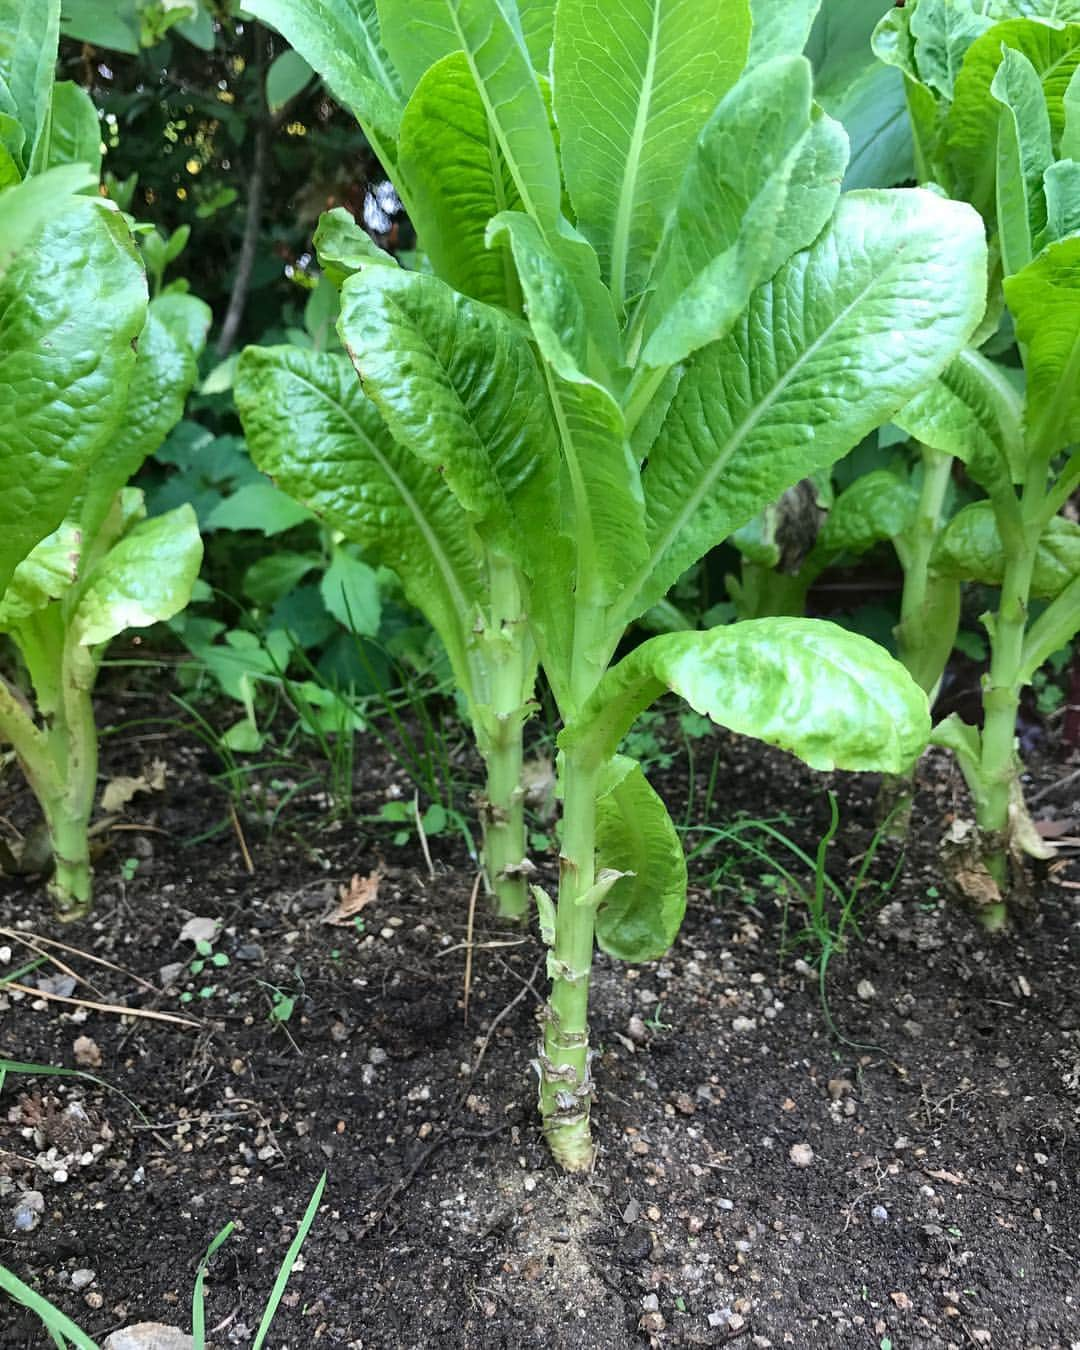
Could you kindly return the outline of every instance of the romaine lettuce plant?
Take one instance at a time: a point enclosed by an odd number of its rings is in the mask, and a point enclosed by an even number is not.
[[[363,386],[401,456],[437,474],[488,545],[522,578],[521,607],[563,721],[558,772],[563,804],[558,902],[534,889],[552,984],[537,1063],[544,1130],[556,1159],[571,1171],[591,1166],[588,989],[594,942],[621,960],[655,959],[674,941],[685,907],[686,867],[676,829],[638,764],[618,751],[639,712],[670,689],[722,726],[792,750],[814,767],[902,771],[920,750],[929,728],[926,697],[902,667],[872,642],[822,622],[778,618],[652,638],[616,661],[626,627],[661,598],[688,567],[796,481],[826,468],[933,379],[964,346],[984,310],[986,257],[981,222],[971,209],[923,191],[838,193],[848,151],[844,131],[814,105],[802,23],[763,28],[748,66],[752,19],[747,1],[630,0],[616,10],[584,0],[514,5],[510,0],[383,0],[380,5],[249,0],[251,9],[287,36],[366,125],[430,248],[461,270],[453,280],[370,261],[344,282],[339,330]],[[475,277],[514,277],[522,308],[471,293]],[[422,125],[428,151],[411,153],[409,137]]]
[[[930,562],[939,575],[1000,586],[998,609],[984,619],[990,637],[991,665],[983,690],[984,723],[981,730],[952,715],[935,730],[934,739],[954,750],[974,798],[983,859],[997,887],[1008,890],[1010,853],[1017,852],[1025,833],[1014,732],[1020,692],[1047,658],[1080,632],[1080,527],[1059,513],[1080,482],[1080,382],[1080,25],[1055,18],[1060,7],[998,3],[989,15],[964,0],[913,0],[886,17],[874,36],[877,51],[904,71],[920,169],[956,196],[972,201],[987,218],[997,259],[986,322],[973,341],[1008,351],[1014,336],[1021,367],[996,363],[974,349],[964,353],[895,420],[924,443],[964,461],[968,473],[988,498],[963,510],[950,522]],[[1007,917],[1005,902],[993,901],[981,909],[987,926],[1000,926]],[[1036,618],[1032,602],[1048,601]]]
[[[373,402],[366,397],[345,354],[284,347],[247,349],[238,366],[235,395],[253,461],[287,491],[400,577],[407,597],[426,616],[445,647],[458,689],[463,695],[487,778],[479,807],[485,871],[501,917],[521,920],[528,909],[526,838],[522,778],[523,727],[530,711],[537,670],[536,648],[525,621],[524,582],[519,560],[451,490],[434,464],[398,445]],[[340,209],[325,216],[315,239],[328,274],[341,281],[367,262],[399,270]],[[503,269],[503,297],[508,280],[517,288],[512,271]]]
[[[87,828],[95,791],[97,748],[91,695],[104,644],[122,630],[170,616],[185,604],[201,558],[201,545],[190,509],[140,524],[141,494],[121,490],[130,475],[180,415],[209,321],[207,307],[185,294],[163,295],[147,310],[147,284],[124,218],[97,198],[77,194],[95,186],[101,162],[97,115],[84,91],[52,81],[60,0],[29,7],[8,2],[0,5],[0,385],[11,393],[10,409],[0,429],[0,631],[12,639],[29,678],[34,703],[16,684],[0,676],[0,739],[10,743],[43,811],[55,860],[52,894],[64,918],[84,912],[91,899]]]

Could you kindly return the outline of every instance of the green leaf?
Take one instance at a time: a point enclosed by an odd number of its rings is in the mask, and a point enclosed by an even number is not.
[[[528,342],[516,323],[503,313],[454,292],[433,276],[373,266],[344,282],[339,332],[367,391],[395,439],[424,462],[440,470],[463,507],[474,517],[479,531],[509,557],[522,558],[522,521],[532,540],[546,536],[545,522],[558,520],[555,493],[558,464],[555,438],[541,375]]]
[[[991,85],[991,95],[1002,105],[997,138],[996,206],[999,242],[1004,274],[1006,278],[1026,266],[1033,256],[1033,241],[1045,231],[1047,215],[1043,179],[1053,157],[1049,116],[1038,72],[1023,54],[1006,47]]]
[[[4,272],[17,252],[26,246],[45,222],[84,205],[85,198],[76,195],[95,185],[96,179],[87,166],[80,165],[59,165],[28,178],[0,194],[0,273]]]
[[[1029,414],[1029,442],[1037,452],[1047,455],[1080,438],[1080,237],[1074,236],[1050,245],[1022,271],[1004,281],[1005,298],[1014,320],[1017,338],[1024,352]]]
[[[88,540],[95,538],[115,496],[163,441],[183,415],[186,399],[198,377],[198,362],[213,315],[207,305],[193,296],[174,292],[150,302],[145,325],[138,339],[135,367],[130,383],[124,421],[116,435],[107,443],[73,508]]]
[[[547,107],[530,59],[516,6],[509,0],[380,0],[380,11],[395,61],[409,90],[413,88],[432,65],[451,53],[463,51],[484,106],[490,129],[526,212],[546,230],[555,227],[561,208],[560,176]]]
[[[1073,73],[1063,96],[1063,108],[1064,122],[1060,140],[1059,153],[1062,158],[1080,160],[1080,66]]]
[[[133,6],[125,6],[129,13],[119,13],[116,0],[64,0],[60,28],[65,37],[136,57],[140,52],[139,36]]]
[[[909,435],[923,444],[963,460],[970,476],[996,500],[1004,502],[1013,497],[1013,483],[1022,480],[1024,454],[1023,401],[1005,371],[968,347],[931,383],[893,417],[894,422]]]
[[[6,91],[12,105],[3,109],[16,117],[25,131],[25,158],[23,167],[31,172],[38,172],[45,166],[40,161],[41,145],[47,131],[59,32],[60,0],[35,0],[34,4],[19,0],[0,0],[0,87]]]
[[[949,523],[936,545],[932,560],[932,568],[941,575],[1000,587],[1004,578],[1005,552],[991,502],[979,501],[964,507]],[[1051,519],[1039,539],[1032,576],[1031,595],[1038,598],[1053,599],[1080,575],[1080,524],[1057,515]]]
[[[321,215],[313,239],[320,265],[334,284],[339,287],[346,277],[374,263],[397,268],[394,258],[379,247],[344,207],[336,207]]]
[[[838,496],[825,523],[817,548],[827,555],[843,553],[860,556],[880,541],[901,536],[907,529],[917,508],[918,498],[911,485],[890,471],[881,469],[862,475]]]
[[[815,69],[815,95],[822,108],[845,126],[852,149],[844,185],[848,189],[889,186],[913,178],[911,130],[902,74],[876,60],[871,44],[874,29],[881,15],[893,8],[892,0],[829,0],[820,9],[805,50]]]
[[[617,313],[644,288],[693,144],[720,97],[734,84],[749,50],[750,16],[748,0],[715,0],[704,7],[693,0],[621,0],[617,5],[588,0],[561,0],[557,8],[553,59],[555,112],[560,135],[563,170],[579,228],[597,250],[603,276],[609,281]]]
[[[675,207],[657,262],[650,313],[652,330],[641,357],[646,366],[672,366],[698,348],[726,336],[748,303],[751,292],[800,249],[809,246],[829,220],[837,200],[847,159],[847,139],[842,127],[813,108],[811,69],[803,57],[770,62],[745,75],[726,95],[698,138],[677,196]]]
[[[555,8],[555,0],[517,0],[524,40],[532,63],[537,73],[546,78],[550,77],[551,55]]]
[[[1061,593],[1050,603],[1030,626],[1025,636],[1017,682],[1025,684],[1030,682],[1036,670],[1055,653],[1072,642],[1080,630],[1080,575],[1077,575]]]
[[[337,100],[350,110],[373,140],[373,145],[388,171],[393,171],[393,152],[405,95],[382,42],[374,0],[249,0],[245,0],[245,10],[277,30],[309,65],[322,76]]]
[[[78,606],[70,624],[74,640],[90,647],[106,642],[127,629],[143,627],[171,618],[187,605],[202,559],[202,543],[193,509],[184,505],[170,512],[139,523],[98,562],[84,583]]]
[[[479,546],[469,521],[438,473],[395,443],[344,357],[283,347],[246,349],[241,359],[236,390],[237,402],[254,462],[320,517],[400,575],[409,600],[424,612],[443,640],[460,684],[468,678],[468,646],[479,613],[482,582]]]
[[[96,186],[101,171],[102,151],[100,122],[96,108],[88,93],[74,82],[62,81],[53,87],[46,146],[43,152],[43,167],[48,168],[63,164],[75,164],[87,166]]]
[[[322,565],[319,556],[285,552],[265,554],[249,567],[245,574],[242,587],[244,595],[259,607],[270,607],[285,594],[293,590],[313,570]]]
[[[1051,164],[1047,169],[1044,178],[1044,188],[1047,220],[1045,233],[1036,243],[1036,252],[1046,245],[1080,232],[1080,162],[1073,159],[1064,159]]]
[[[670,689],[685,699],[695,710],[728,729],[789,750],[814,768],[901,772],[909,767],[926,743],[930,728],[926,697],[902,666],[871,640],[819,619],[769,618],[736,623],[707,631],[664,635],[647,640],[607,673],[580,713],[558,737],[561,748],[600,762],[610,757],[641,711]]]
[[[310,519],[310,513],[307,508],[268,482],[246,484],[224,499],[209,515],[206,524],[207,530],[258,530],[268,537],[284,532]]]
[[[911,13],[910,29],[914,44],[914,56],[919,79],[946,99],[953,99],[956,80],[966,53],[975,40],[992,26],[992,20],[982,13],[976,13],[971,0],[918,0]]]
[[[599,605],[607,604],[621,591],[627,569],[642,565],[647,555],[644,522],[644,503],[638,464],[628,445],[622,412],[611,393],[580,371],[587,358],[588,324],[585,309],[565,269],[553,257],[532,220],[520,214],[507,214],[494,221],[494,235],[508,235],[533,333],[543,358],[563,459],[569,478],[574,517],[567,531],[576,539],[579,571],[574,590]],[[538,622],[544,623],[543,606],[538,606]]]
[[[598,871],[612,870],[625,874],[612,885],[601,903],[595,920],[598,946],[610,956],[629,963],[660,959],[676,938],[686,909],[687,869],[681,841],[664,803],[648,782],[639,763],[624,756],[617,756],[605,771],[596,802],[596,847]]]
[[[842,197],[832,224],[808,250],[798,254],[754,294],[748,308],[728,338],[699,352],[684,376],[644,472],[650,560],[646,569],[628,579],[627,620],[658,601],[686,568],[798,480],[834,462],[890,417],[957,354],[980,318],[984,303],[986,258],[982,223],[971,209],[921,190],[855,193]]]
[[[0,600],[0,632],[9,631],[14,624],[43,608],[51,601],[62,596],[77,579],[82,547],[82,533],[74,524],[66,522],[40,542],[16,568],[10,583]]]
[[[135,358],[133,344],[146,318],[146,282],[120,214],[89,198],[46,224],[37,235],[33,247],[17,255],[0,280],[0,387],[6,391],[6,415],[0,422],[0,595],[6,587],[14,568],[42,538],[58,527],[84,476],[122,422]]]
[[[803,52],[816,16],[822,5],[822,0],[751,0],[752,30],[747,67],[751,68],[781,56],[796,56]]]
[[[271,112],[277,112],[302,91],[313,77],[312,67],[299,53],[288,48],[275,57],[266,74],[266,99]]]
[[[979,781],[981,766],[981,733],[979,729],[963,721],[958,714],[953,713],[934,726],[930,738],[932,744],[952,750],[963,766],[969,781]]]
[[[457,52],[440,60],[424,74],[411,97],[402,120],[399,148],[400,169],[407,182],[413,221],[437,275],[463,293],[484,302],[517,309],[518,291],[512,261],[504,248],[489,250],[484,239],[488,221],[502,211],[519,209],[520,200],[505,161],[491,135],[484,104],[464,53]]]
[[[379,633],[381,606],[376,572],[372,567],[339,548],[320,583],[320,589],[326,609],[347,630],[357,635],[373,637]]]
[[[463,49],[455,27],[449,0],[378,0],[377,5],[379,21],[385,44],[406,93],[411,94],[425,73],[444,57]]]
[[[989,218],[993,215],[996,168],[995,150],[1001,106],[990,89],[1003,57],[1003,46],[1024,54],[1037,73],[1048,110],[1054,144],[1059,141],[1065,122],[1065,92],[1080,62],[1080,24],[1059,29],[1028,19],[1016,19],[997,24],[977,39],[969,49],[956,83],[955,98],[949,120],[949,156],[955,176],[955,195],[961,195]]]

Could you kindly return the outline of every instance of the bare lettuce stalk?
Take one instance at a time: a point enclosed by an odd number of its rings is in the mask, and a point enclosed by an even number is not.
[[[376,11],[337,0],[248,0],[258,17],[276,26],[378,136],[437,273],[408,273],[363,256],[341,287],[340,335],[366,394],[336,393],[366,437],[448,527],[439,537],[446,566],[417,568],[411,586],[442,616],[450,577],[478,572],[478,632],[494,609],[483,571],[484,550],[514,561],[528,626],[560,715],[558,778],[562,807],[558,898],[535,889],[551,984],[537,1058],[542,1126],[556,1160],[568,1170],[585,1171],[594,1161],[588,995],[594,945],[627,962],[658,959],[676,938],[686,905],[686,864],[675,825],[638,763],[618,750],[641,710],[671,691],[724,727],[787,748],[815,767],[903,771],[924,745],[929,723],[925,693],[881,647],[829,624],[778,617],[653,638],[615,661],[627,626],[661,600],[684,571],[802,478],[822,473],[939,374],[973,333],[984,306],[986,256],[980,221],[970,209],[922,192],[838,193],[849,150],[843,130],[814,104],[810,66],[799,54],[813,5],[792,22],[778,12],[759,32],[749,66],[751,15],[747,0],[692,7],[663,0],[632,0],[616,13],[589,0],[559,0],[543,23],[508,0],[381,0]],[[329,507],[342,475],[340,441],[324,436],[317,472],[296,471],[296,487]],[[441,618],[445,640],[469,646],[463,631]],[[385,499],[370,494],[368,517]]]

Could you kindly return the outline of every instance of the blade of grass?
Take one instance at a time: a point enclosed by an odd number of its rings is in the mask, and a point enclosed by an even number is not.
[[[79,1350],[100,1350],[99,1346],[69,1318],[41,1295],[29,1287],[4,1266],[0,1265],[0,1287],[9,1297],[35,1314],[49,1333],[52,1340],[62,1350],[67,1350],[68,1341]]]
[[[287,1252],[278,1274],[252,1346],[252,1350],[261,1350],[287,1286],[292,1268],[314,1220],[328,1176],[324,1171],[312,1195],[295,1237]]]
[[[194,1350],[205,1350],[205,1321],[204,1282],[210,1260],[231,1234],[235,1225],[230,1220],[218,1233],[209,1244],[197,1271],[193,1290],[192,1311],[192,1337],[194,1344]]]

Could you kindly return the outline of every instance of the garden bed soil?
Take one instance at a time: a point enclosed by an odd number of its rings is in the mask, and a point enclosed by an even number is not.
[[[98,864],[98,904],[90,921],[64,929],[51,922],[38,881],[1,879],[0,922],[72,944],[132,973],[63,958],[95,987],[75,996],[195,1017],[198,1028],[117,1016],[18,994],[0,995],[0,1056],[73,1067],[76,1052],[114,1092],[87,1080],[7,1076],[0,1111],[0,1261],[102,1339],[112,1328],[148,1319],[189,1328],[193,1276],[208,1242],[229,1218],[237,1228],[214,1261],[206,1293],[213,1346],[249,1345],[283,1253],[323,1168],[328,1188],[267,1344],[272,1347],[606,1347],[699,1345],[1062,1350],[1080,1344],[1080,1001],[1080,866],[1053,863],[1037,881],[1038,908],[1014,937],[990,938],[947,896],[934,841],[965,798],[945,758],[926,760],[904,866],[886,894],[864,896],[863,938],[832,958],[826,982],[832,1034],[812,970],[782,945],[785,898],[776,868],[729,845],[695,870],[686,925],[667,959],[632,969],[598,958],[592,996],[598,1159],[592,1175],[569,1178],[554,1170],[537,1129],[533,1059],[545,961],[535,934],[507,932],[477,903],[467,1018],[464,1003],[467,917],[475,872],[455,836],[431,839],[432,871],[416,841],[400,848],[372,825],[325,825],[311,791],[293,800],[273,835],[242,821],[252,872],[233,828],[190,846],[227,813],[226,797],[207,787],[208,754],[194,742],[108,738],[102,772],[132,775],[165,758],[165,790],[133,797]],[[720,753],[714,820],[788,812],[787,833],[811,853],[827,824],[826,781],[839,790],[843,828],[828,857],[831,874],[846,883],[872,838],[874,780],[821,779],[782,755],[720,733],[696,746],[698,811],[707,758]],[[160,970],[194,956],[179,932],[193,916],[220,921],[225,966],[174,970],[167,994],[142,990],[131,975],[161,986]],[[408,785],[366,744],[356,804],[363,815]],[[1048,756],[1035,773],[1044,812],[1069,817],[1068,768]],[[344,885],[380,870],[377,895],[342,927],[324,922]],[[1,1305],[3,1350],[49,1344],[32,1316]],[[14,1232],[11,1211],[26,1188],[45,1197],[38,1227]],[[688,787],[685,762],[652,774],[682,816]],[[8,771],[0,814],[25,825],[31,808]],[[885,843],[870,875],[886,883],[899,854]],[[789,895],[787,937],[800,930],[803,910]],[[1,937],[19,966],[28,949]]]

